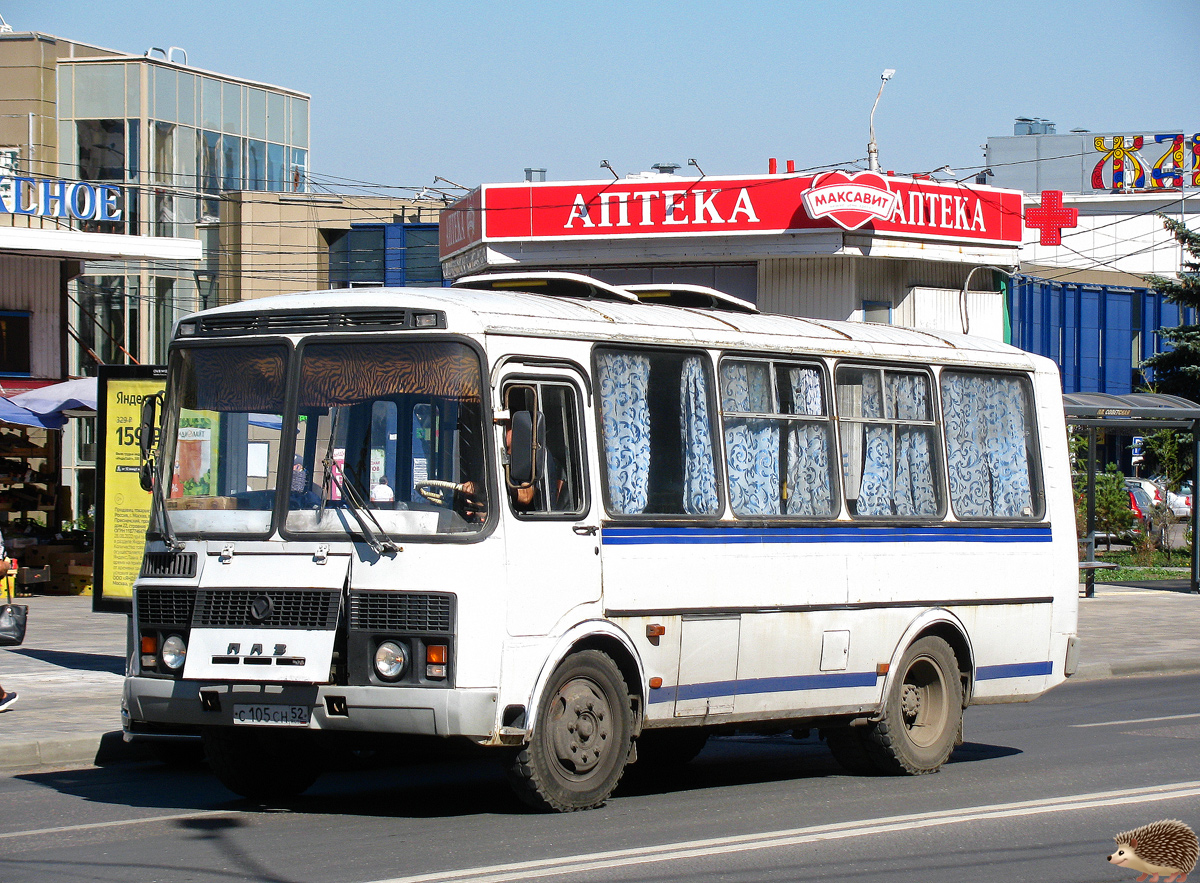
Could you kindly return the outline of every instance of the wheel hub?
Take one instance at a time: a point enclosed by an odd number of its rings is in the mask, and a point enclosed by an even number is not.
[[[593,770],[600,762],[611,736],[611,714],[607,703],[598,689],[585,680],[573,680],[564,685],[556,698],[556,719],[552,721],[553,731],[553,743],[555,755],[564,768],[578,774],[584,774]]]
[[[900,699],[901,709],[907,723],[912,724],[916,719],[921,709],[921,697],[920,692],[916,686],[912,684],[905,684],[902,691]]]

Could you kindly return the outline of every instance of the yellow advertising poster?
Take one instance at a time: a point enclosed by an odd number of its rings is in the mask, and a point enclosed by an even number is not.
[[[165,388],[165,366],[102,366],[98,378],[98,440],[96,486],[96,543],[93,610],[130,613],[133,584],[140,570],[151,506],[151,494],[142,489],[140,481],[140,422],[143,402]]]

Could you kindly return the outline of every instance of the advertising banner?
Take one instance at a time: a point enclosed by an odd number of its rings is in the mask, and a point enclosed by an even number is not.
[[[541,184],[485,185],[442,211],[442,226],[456,232],[441,239],[443,259],[480,242],[777,234],[840,229],[953,243],[1017,245],[1022,241],[1022,192],[921,178],[902,178],[868,172],[848,173],[837,171],[814,176],[779,175],[757,178],[685,178],[673,176],[613,181]]]
[[[140,482],[140,425],[142,405],[146,398],[164,390],[166,378],[166,366],[129,366],[101,365],[98,376],[96,504],[93,611],[131,613],[132,586],[140,570],[151,505],[151,494],[142,489]]]

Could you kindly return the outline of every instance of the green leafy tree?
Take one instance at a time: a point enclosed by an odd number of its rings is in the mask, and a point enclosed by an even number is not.
[[[1179,396],[1195,401],[1200,401],[1200,324],[1180,325],[1174,328],[1163,329],[1158,333],[1171,348],[1152,356],[1142,364],[1153,370],[1155,391]],[[1181,222],[1161,216],[1165,227],[1183,247],[1184,254],[1178,279],[1156,276],[1147,277],[1151,287],[1172,303],[1200,310],[1200,233],[1191,230]]]
[[[1130,505],[1130,496],[1125,484],[1125,479],[1115,464],[1110,463],[1104,473],[1097,473],[1095,483],[1096,511],[1096,523],[1097,531],[1106,534],[1108,538],[1106,545],[1111,548],[1111,537],[1124,534],[1133,527],[1133,514]]]

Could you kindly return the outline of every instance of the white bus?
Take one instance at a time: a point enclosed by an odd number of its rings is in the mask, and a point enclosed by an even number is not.
[[[839,761],[854,772],[935,772],[962,738],[962,709],[972,704],[1029,700],[1063,681],[1076,667],[1076,538],[1059,376],[1052,362],[993,341],[890,327],[759,314],[750,303],[692,286],[615,287],[567,273],[474,276],[445,289],[360,289],[282,296],[220,307],[183,318],[174,331],[157,456],[154,512],[134,601],[135,654],[124,692],[130,734],[201,733],[215,774],[235,792],[256,798],[300,793],[316,779],[323,739],[413,745],[406,735],[458,738],[497,749],[520,796],[541,809],[574,810],[603,804],[630,761],[691,759],[712,731],[818,729]]]

